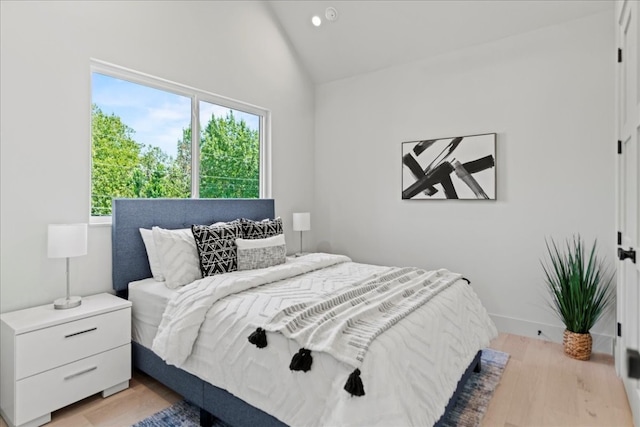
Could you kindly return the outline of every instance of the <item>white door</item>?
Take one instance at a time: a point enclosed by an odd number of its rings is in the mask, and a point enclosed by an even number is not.
[[[617,373],[623,379],[636,426],[640,427],[640,381],[629,376],[628,362],[629,355],[640,350],[640,259],[633,260],[640,240],[640,225],[639,196],[640,190],[638,169],[640,161],[640,152],[638,145],[640,130],[640,85],[639,66],[640,34],[638,24],[639,2],[632,0],[616,1],[616,25],[618,50],[616,108],[618,147],[617,180],[617,223],[619,232],[618,239],[617,284],[617,318],[619,330],[615,352]]]

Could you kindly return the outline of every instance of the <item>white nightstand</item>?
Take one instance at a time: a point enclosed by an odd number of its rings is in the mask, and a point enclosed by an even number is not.
[[[55,310],[52,303],[46,305],[0,315],[0,409],[4,418],[12,426],[38,426],[51,421],[51,412],[101,391],[104,397],[128,388],[131,375],[131,302],[106,293],[83,298],[82,303],[79,307],[63,310]]]

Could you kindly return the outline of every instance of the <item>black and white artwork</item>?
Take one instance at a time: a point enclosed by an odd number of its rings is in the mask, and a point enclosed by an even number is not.
[[[496,200],[496,174],[495,169],[496,133],[404,142],[402,144],[402,199],[421,200],[444,199],[475,199]]]

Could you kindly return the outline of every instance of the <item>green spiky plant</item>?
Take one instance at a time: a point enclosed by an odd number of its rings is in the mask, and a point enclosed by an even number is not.
[[[587,259],[583,240],[578,236],[566,240],[566,251],[561,251],[551,238],[551,244],[546,240],[547,249],[551,263],[542,263],[546,278],[546,285],[551,297],[550,305],[560,318],[568,330],[575,333],[587,334],[594,325],[612,303],[614,295],[612,286],[613,274],[598,257],[596,253],[597,242],[595,240]]]

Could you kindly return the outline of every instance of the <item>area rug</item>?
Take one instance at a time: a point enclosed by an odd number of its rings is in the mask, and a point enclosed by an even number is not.
[[[488,406],[494,392],[499,382],[509,357],[507,353],[489,349],[484,349],[481,358],[482,368],[480,374],[473,374],[466,383],[456,405],[444,421],[443,426],[450,427],[473,427],[478,426]],[[166,409],[155,414],[137,423],[132,427],[199,427],[199,409],[184,401],[180,401]],[[216,427],[228,427],[225,423],[218,421],[212,424]]]

